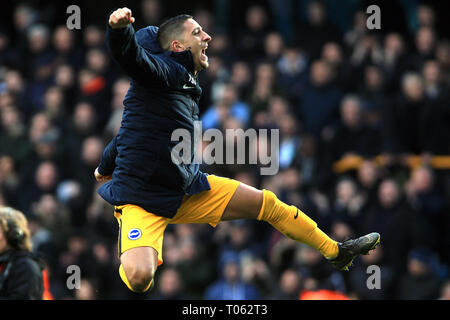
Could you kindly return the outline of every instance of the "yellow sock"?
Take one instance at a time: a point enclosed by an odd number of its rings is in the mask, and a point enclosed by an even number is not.
[[[151,280],[151,281],[145,289],[141,291],[137,291],[133,289],[128,280],[125,274],[124,269],[122,263],[119,268],[119,274],[122,280],[131,291],[136,292],[144,292],[148,291],[151,287],[153,283],[154,279]]]
[[[286,236],[294,240],[307,244],[320,252],[325,258],[330,259],[335,258],[338,254],[338,249],[337,242],[328,237],[324,232],[319,229],[314,221],[300,210],[294,206],[290,206],[280,201],[273,192],[263,189],[263,203],[257,220],[262,220],[269,223]]]

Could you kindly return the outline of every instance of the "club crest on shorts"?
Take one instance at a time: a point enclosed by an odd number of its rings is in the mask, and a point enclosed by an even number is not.
[[[129,240],[135,240],[139,239],[142,235],[142,234],[141,230],[137,228],[134,228],[129,231],[127,236]]]

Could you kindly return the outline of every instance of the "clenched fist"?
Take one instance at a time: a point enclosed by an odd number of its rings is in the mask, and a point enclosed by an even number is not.
[[[101,175],[98,171],[98,166],[95,170],[94,175],[96,180],[99,182],[107,181],[112,179],[112,175],[109,175],[105,176]]]
[[[109,24],[111,28],[116,29],[125,28],[128,24],[133,23],[134,23],[135,19],[136,18],[132,17],[132,13],[130,9],[125,7],[116,10],[110,15],[109,20]]]

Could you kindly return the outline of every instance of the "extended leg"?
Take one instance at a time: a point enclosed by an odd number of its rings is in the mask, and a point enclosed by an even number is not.
[[[238,219],[256,219],[268,222],[285,235],[292,239],[309,245],[317,250],[328,259],[335,258],[338,254],[339,249],[336,241],[333,240],[318,228],[316,223],[300,210],[294,206],[290,206],[280,201],[273,192],[266,190],[259,190],[244,184],[240,184],[228,205],[222,217],[222,221]]]

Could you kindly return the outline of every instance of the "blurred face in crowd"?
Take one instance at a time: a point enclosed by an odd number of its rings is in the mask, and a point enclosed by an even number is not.
[[[4,33],[0,31],[0,51],[2,51],[6,48],[8,47],[9,43],[9,39],[7,35],[7,34]]]
[[[412,177],[411,178],[411,182],[415,191],[419,193],[423,193],[429,191],[433,188],[433,177],[431,172],[428,168],[422,167],[413,171]]]
[[[447,281],[442,287],[441,291],[441,295],[440,299],[445,300],[450,300],[450,281]]]
[[[68,251],[75,256],[79,256],[80,255],[87,250],[88,246],[87,241],[83,236],[79,235],[74,235],[69,238],[68,243]]]
[[[75,294],[77,300],[95,300],[96,296],[95,289],[92,283],[87,279],[81,279],[80,284],[80,289],[76,290]]]
[[[267,35],[265,39],[265,52],[267,56],[272,57],[277,57],[282,54],[283,46],[283,40],[280,34],[275,32],[272,32]]]
[[[338,65],[342,62],[343,58],[341,47],[336,43],[334,42],[328,42],[323,46],[322,53],[322,58],[329,63],[333,65]]]
[[[167,296],[171,296],[175,295],[180,292],[181,288],[181,280],[178,273],[175,270],[171,269],[167,269],[162,272],[159,285],[160,285],[160,290],[163,294]]]
[[[222,102],[226,104],[226,105],[230,105],[234,104],[237,100],[238,98],[236,90],[233,84],[226,84],[225,86],[224,84],[222,95]]]
[[[104,40],[104,33],[101,29],[96,26],[92,25],[88,26],[87,26],[83,35],[83,39],[84,43],[87,47],[97,47],[102,45]]]
[[[123,102],[126,95],[130,86],[129,80],[127,79],[119,79],[114,83],[113,90],[113,96],[112,105],[113,109],[122,109],[123,107]]]
[[[439,81],[440,74],[438,61],[434,60],[432,60],[425,63],[423,69],[423,75],[424,79],[427,84],[437,84]]]
[[[44,220],[47,225],[52,224],[57,217],[58,213],[58,203],[56,199],[53,195],[49,194],[44,194],[36,205],[36,208],[35,213],[36,213]]]
[[[78,104],[77,104],[75,108],[74,117],[74,121],[76,128],[82,132],[86,132],[91,130],[92,129],[95,122],[95,114],[92,105],[88,103],[82,102]]]
[[[280,286],[284,293],[291,295],[296,294],[298,291],[300,287],[300,277],[298,273],[293,270],[287,270],[281,275],[280,282]]]
[[[404,51],[404,47],[403,40],[400,34],[396,33],[389,33],[385,38],[385,48],[386,52],[397,55],[403,52]]]
[[[308,9],[308,18],[309,22],[313,25],[320,25],[325,22],[326,16],[326,12],[325,8],[322,4],[317,1],[313,1],[309,4]]]
[[[23,90],[24,88],[24,82],[21,74],[17,71],[13,70],[10,70],[6,72],[5,77],[5,82],[8,88],[8,91],[15,92],[19,92]]]
[[[60,112],[62,107],[63,101],[64,98],[63,93],[59,87],[55,86],[49,88],[45,94],[44,98],[44,102],[46,110],[50,112],[52,114]]]
[[[321,61],[317,61],[315,62],[314,62],[311,68],[311,80],[314,85],[318,87],[320,87],[326,85],[330,82],[332,73],[330,66],[325,62]]]
[[[15,170],[14,161],[12,157],[8,156],[1,156],[0,159],[0,182],[1,180],[1,179],[10,175],[14,174]]]
[[[378,194],[379,201],[382,207],[389,208],[395,205],[398,201],[400,196],[400,192],[399,188],[396,183],[392,180],[385,180],[380,184]]]
[[[265,12],[263,8],[259,6],[253,6],[248,9],[246,17],[246,21],[247,25],[251,31],[252,30],[257,31],[263,29],[266,23],[266,16]]]
[[[153,25],[158,24],[161,14],[161,8],[160,4],[158,0],[144,0],[141,5],[142,13],[143,17],[145,20],[146,24],[151,25]]]
[[[305,247],[307,246],[303,247],[301,252],[301,256],[306,265],[312,266],[318,264],[322,259],[322,257],[320,253],[316,250],[310,247]]]
[[[28,40],[29,48],[32,53],[39,53],[46,49],[49,41],[49,32],[47,28],[45,26],[41,25],[37,25],[32,27],[28,33]]]
[[[380,69],[374,66],[370,66],[365,69],[365,71],[364,78],[366,87],[371,90],[377,90],[381,89],[383,82],[383,77]]]
[[[52,190],[56,185],[57,183],[58,174],[55,165],[50,162],[43,162],[43,163],[39,165],[36,171],[35,178],[36,183],[37,185],[41,190],[48,191]]]
[[[414,276],[420,276],[426,273],[427,273],[428,269],[427,265],[423,262],[417,259],[412,258],[412,259],[409,260],[407,266],[409,273]]]
[[[33,22],[35,12],[29,7],[25,5],[20,5],[16,7],[14,14],[14,23],[16,27],[19,31],[22,31],[27,27]]]
[[[297,124],[294,117],[289,114],[285,114],[280,117],[280,121],[279,123],[280,127],[281,135],[284,138],[288,138],[294,136],[296,132]]]
[[[300,172],[295,168],[289,168],[285,170],[284,170],[282,174],[283,187],[287,190],[294,190],[298,189],[301,183],[301,181]]]
[[[358,128],[360,125],[361,113],[361,109],[359,100],[355,97],[350,97],[348,98],[343,100],[341,108],[341,116],[342,122],[346,127],[351,128]]]
[[[419,5],[417,9],[417,18],[420,26],[433,27],[435,22],[435,14],[434,10],[430,7],[426,5]]]
[[[36,142],[40,140],[43,135],[51,128],[51,124],[49,119],[48,116],[42,113],[39,113],[32,117],[31,127],[29,133],[29,137],[32,142]]]
[[[424,87],[422,79],[419,75],[415,74],[408,74],[404,76],[402,83],[402,89],[403,93],[408,100],[413,101],[413,102],[422,100],[424,96]]]
[[[87,138],[83,141],[81,158],[84,163],[90,166],[95,167],[97,166],[100,161],[101,156],[104,148],[103,142],[99,138],[95,137],[91,137]]]
[[[374,162],[372,161],[364,161],[358,171],[358,178],[361,184],[365,187],[369,188],[375,185],[376,182],[378,177],[377,170],[377,169]]]
[[[437,45],[436,52],[436,58],[439,63],[442,67],[449,67],[450,65],[450,43],[446,41],[442,41]]]
[[[267,63],[262,63],[257,66],[255,73],[257,82],[266,84],[270,84],[273,82],[275,74],[272,65]]]
[[[56,49],[60,52],[62,53],[66,53],[70,51],[72,49],[74,41],[73,36],[73,32],[69,30],[66,26],[58,26],[54,32],[53,37],[53,44]]]
[[[230,261],[226,263],[224,267],[224,276],[227,281],[231,283],[235,283],[239,281],[240,273],[240,269],[239,271],[240,266],[235,262],[234,261]]]
[[[181,242],[180,251],[180,258],[185,261],[192,261],[196,258],[198,250],[197,249],[198,244],[197,244],[192,240],[185,240]]]
[[[344,179],[338,183],[336,190],[337,196],[338,201],[344,204],[348,204],[355,195],[356,193],[356,187],[354,182],[350,180],[346,179]]]
[[[245,62],[241,62],[239,61],[235,63],[234,63],[232,67],[231,74],[231,78],[230,80],[238,86],[247,84],[251,79],[251,73],[248,66]]]
[[[282,116],[286,114],[288,111],[288,107],[287,103],[282,97],[274,95],[275,96],[272,96],[269,102],[269,109],[270,117],[274,119],[277,122],[281,121]]]
[[[353,30],[358,31],[358,33],[362,33],[366,32],[367,29],[366,24],[367,16],[365,12],[363,11],[358,11],[354,14],[353,23]]]
[[[88,67],[92,70],[100,73],[105,71],[109,61],[108,57],[105,53],[105,52],[99,49],[92,49],[90,50],[89,50],[86,56],[87,64]]]
[[[433,49],[435,42],[435,35],[432,29],[428,27],[424,27],[420,28],[416,35],[416,46],[419,53],[423,54],[427,54]]]
[[[56,69],[55,76],[55,81],[57,85],[63,88],[68,88],[72,87],[75,83],[75,77],[73,69],[70,65],[61,65]]]
[[[21,126],[21,121],[19,113],[16,107],[9,106],[8,107],[4,107],[1,111],[0,115],[1,117],[1,123],[3,127],[3,128],[9,130],[7,131],[12,133],[12,132],[17,129]]]
[[[249,232],[248,227],[242,225],[238,224],[232,226],[231,230],[230,231],[230,241],[234,248],[242,248],[246,246],[248,240],[250,235]]]

